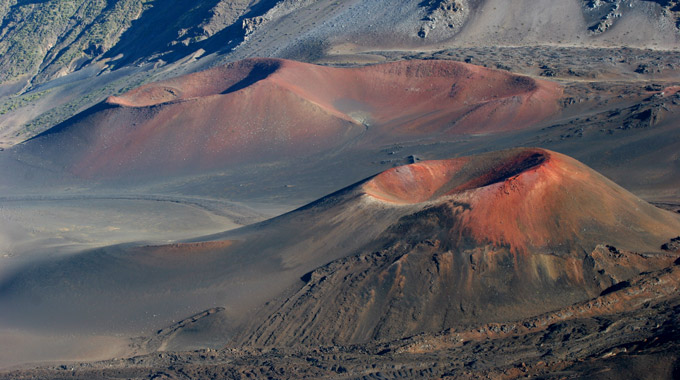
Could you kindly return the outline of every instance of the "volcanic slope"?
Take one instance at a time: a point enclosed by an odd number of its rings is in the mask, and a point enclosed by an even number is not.
[[[236,230],[183,244],[150,247],[116,246],[48,259],[17,271],[0,283],[0,328],[47,334],[56,331],[75,334],[145,335],[204,310],[214,310],[202,318],[157,331],[139,353],[151,349],[177,350],[234,345],[286,345],[298,343],[348,343],[400,338],[420,332],[436,332],[454,326],[527,317],[592,298],[610,286],[645,271],[669,266],[678,254],[661,250],[661,246],[680,233],[680,221],[676,215],[648,204],[573,159],[542,149],[516,149],[470,157],[426,162],[394,168],[282,216]]]
[[[269,310],[270,317],[244,340],[249,343],[268,345],[313,344],[348,344],[397,339],[423,332],[436,332],[450,328],[489,322],[514,320],[542,313],[595,297],[611,286],[645,271],[670,266],[679,254],[662,251],[661,244],[680,233],[680,218],[648,204],[582,164],[564,155],[542,149],[515,149],[476,156],[440,161],[429,161],[390,169],[355,187],[365,208],[394,210],[394,218],[387,229],[368,246],[352,255],[330,263],[303,276],[305,282],[281,304]]]
[[[407,61],[355,68],[334,68],[276,59],[248,59],[205,71],[143,86],[117,97],[113,97],[11,150],[18,160],[32,165],[62,168],[79,176],[103,178],[166,175],[214,170],[244,163],[269,162],[339,149],[350,144],[384,144],[405,139],[476,133],[490,133],[527,128],[557,112],[562,90],[557,84],[453,61]]]

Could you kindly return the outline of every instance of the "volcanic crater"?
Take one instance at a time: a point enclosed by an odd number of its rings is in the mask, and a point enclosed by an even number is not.
[[[244,338],[248,344],[274,345],[309,344],[352,344],[397,339],[425,332],[431,333],[458,326],[525,318],[596,297],[610,287],[644,272],[671,266],[677,256],[661,250],[661,245],[680,230],[680,218],[648,204],[577,161],[558,153],[542,149],[522,148],[448,160],[422,162],[390,169],[335,196],[362,203],[362,208],[380,210],[381,216],[390,218],[385,229],[355,254],[338,259],[303,276],[304,285],[292,292],[281,305],[269,306],[269,317]],[[354,233],[368,233],[368,228]]]
[[[172,79],[148,84],[107,100],[19,146],[16,153],[21,161],[35,155],[42,164],[51,163],[80,177],[97,178],[154,177],[232,168],[245,163],[272,161],[354,147],[369,149],[399,140],[513,131],[527,129],[558,112],[562,88],[555,83],[458,62],[430,60],[400,61],[362,67],[341,68],[315,65],[279,59],[258,58],[240,61]]]

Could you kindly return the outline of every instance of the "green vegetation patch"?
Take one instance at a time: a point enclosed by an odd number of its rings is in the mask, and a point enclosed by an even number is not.
[[[7,113],[29,105],[35,102],[45,95],[52,91],[48,89],[43,91],[31,93],[26,94],[7,98],[0,102],[0,115],[3,115]]]

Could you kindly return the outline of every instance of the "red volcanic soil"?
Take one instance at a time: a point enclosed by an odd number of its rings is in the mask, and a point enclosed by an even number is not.
[[[562,91],[557,84],[452,61],[407,61],[355,68],[334,68],[276,59],[248,59],[209,70],[143,86],[122,95],[108,98],[106,103],[43,134],[29,143],[40,142],[40,147],[62,146],[54,151],[55,160],[81,176],[114,176],[139,172],[159,174],[221,168],[228,164],[281,159],[338,148],[361,137],[362,144],[387,143],[397,138],[508,131],[526,128],[556,112]]]
[[[403,132],[421,133],[445,130],[452,133],[482,133],[525,128],[529,124],[548,116],[556,110],[556,101],[562,92],[557,84],[463,63],[448,61],[405,61],[355,68],[336,68],[275,59],[249,59],[202,72],[144,86],[117,97],[109,97],[108,103],[134,107],[141,107],[225,94],[238,91],[263,81],[295,94],[335,116],[350,120],[356,119]]]
[[[510,246],[516,250],[526,251],[528,246],[556,249],[571,240],[589,240],[607,238],[627,245],[631,249],[644,250],[663,236],[670,236],[680,227],[677,218],[647,203],[570,157],[544,149],[517,149],[486,155],[438,161],[426,161],[385,171],[363,185],[363,189],[370,196],[385,202],[400,204],[427,202],[438,202],[449,199],[465,205],[468,209],[460,215],[467,232],[481,242]],[[643,242],[640,237],[629,235],[631,230],[647,231]]]
[[[393,340],[425,332],[435,332],[466,325],[523,318],[561,308],[596,297],[611,286],[647,271],[671,266],[678,255],[662,249],[662,245],[680,233],[680,217],[643,201],[577,161],[553,151],[523,148],[442,161],[428,161],[390,169],[353,188],[362,203],[361,210],[380,210],[390,218],[389,226],[366,247],[304,275],[305,285],[272,310],[272,315],[259,325],[246,341],[257,344],[325,344],[329,342],[358,343],[374,340]],[[356,232],[348,240],[372,231],[368,228]]]

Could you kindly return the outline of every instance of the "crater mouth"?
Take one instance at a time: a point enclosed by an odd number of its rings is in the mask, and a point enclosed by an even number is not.
[[[427,202],[442,197],[503,182],[539,167],[549,160],[550,152],[540,149],[529,149],[525,148],[476,156],[446,160],[428,161],[393,168],[379,174],[363,185],[363,191],[369,196],[389,203],[408,204]]]
[[[255,60],[250,71],[246,71],[247,73],[244,77],[224,90],[221,94],[226,94],[238,91],[265,79],[279,70],[281,66],[281,62],[273,60]]]
[[[252,58],[228,64],[222,67],[191,74],[181,77],[142,86],[118,96],[110,96],[105,102],[109,104],[130,107],[144,107],[196,98],[233,93],[251,86],[256,83],[266,79],[280,69],[283,64],[281,60]]]
[[[467,183],[459,188],[454,189],[460,191],[487,186],[504,181],[517,176],[524,172],[531,170],[541,165],[548,160],[548,152],[537,150],[528,150],[519,153],[505,161],[491,167],[492,168],[485,168],[481,170],[481,175],[474,177]]]

